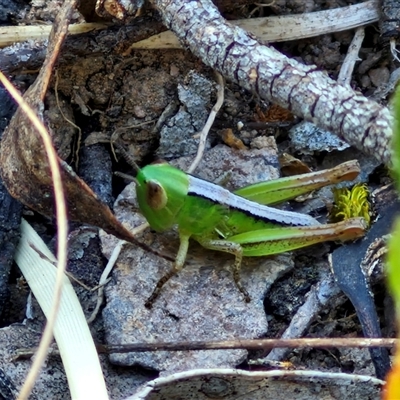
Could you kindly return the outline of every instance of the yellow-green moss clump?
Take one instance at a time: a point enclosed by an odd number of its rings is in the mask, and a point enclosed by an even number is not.
[[[344,188],[333,188],[334,201],[334,205],[330,215],[333,221],[340,221],[355,217],[364,217],[369,227],[371,218],[370,213],[369,191],[366,184],[358,183],[352,189]]]

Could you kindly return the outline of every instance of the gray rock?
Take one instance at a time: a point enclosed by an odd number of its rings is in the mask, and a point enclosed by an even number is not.
[[[252,298],[251,303],[245,303],[234,283],[230,268],[234,259],[231,255],[207,250],[191,242],[186,267],[166,284],[151,310],[145,308],[144,303],[152,292],[158,280],[172,265],[163,259],[130,245],[125,245],[114,269],[112,281],[106,287],[107,304],[103,312],[107,343],[163,342],[220,340],[238,338],[258,338],[267,333],[267,321],[263,304],[264,295],[275,279],[294,266],[288,254],[275,257],[256,257],[244,259],[241,275],[242,282]],[[122,365],[137,365],[162,371],[162,374],[196,368],[229,367],[238,365],[246,358],[247,352],[243,350],[214,350],[210,351],[164,352],[115,354],[110,357],[112,362]],[[247,176],[251,182],[258,181],[267,163],[271,161],[277,166],[276,153],[273,148],[253,151],[236,151],[223,146],[218,146],[205,155],[198,169],[199,175],[212,180],[225,172],[230,173],[228,186],[242,186]],[[132,183],[119,196],[114,208],[117,218],[130,229],[144,221],[142,217],[132,213],[132,207],[135,203],[135,191]],[[156,249],[175,255],[179,244],[176,230],[161,234],[146,234],[144,240]],[[118,240],[104,233],[102,240],[104,254],[109,257]],[[180,166],[190,164],[188,159],[182,159],[177,162]],[[273,178],[277,177],[277,171],[271,166]]]
[[[209,111],[211,109],[210,102],[211,96],[213,89],[213,83],[203,76],[198,73],[191,71],[186,78],[186,85],[178,85],[178,96],[182,106],[176,115],[170,119],[166,125],[162,128],[160,135],[160,145],[157,153],[159,157],[166,159],[174,158],[184,155],[196,154],[197,151],[199,139],[194,139],[192,136],[201,131],[208,117]],[[207,148],[211,145],[207,141]]]
[[[311,123],[303,121],[290,129],[289,134],[292,149],[303,154],[312,154],[316,152],[326,151],[330,152],[334,150],[344,150],[350,146],[343,140],[328,131],[323,130]]]

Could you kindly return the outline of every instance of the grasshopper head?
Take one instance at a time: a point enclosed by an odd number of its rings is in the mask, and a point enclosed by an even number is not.
[[[140,211],[154,230],[159,231],[164,231],[173,226],[176,222],[176,217],[180,210],[185,200],[188,190],[188,186],[189,182],[186,174],[178,169],[165,163],[154,164],[149,165],[140,170],[136,178],[137,182],[136,190]]]

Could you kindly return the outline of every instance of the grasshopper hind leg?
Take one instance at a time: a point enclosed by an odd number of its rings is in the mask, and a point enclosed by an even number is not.
[[[208,249],[224,252],[234,255],[235,259],[233,267],[233,277],[235,284],[238,289],[242,294],[246,302],[250,302],[251,299],[246,289],[242,285],[240,281],[240,273],[242,261],[243,254],[243,250],[241,245],[236,243],[225,240],[200,240],[196,238],[202,246]]]

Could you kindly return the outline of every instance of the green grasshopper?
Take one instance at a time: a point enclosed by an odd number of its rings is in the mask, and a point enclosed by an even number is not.
[[[140,210],[153,230],[160,232],[166,231],[174,226],[178,227],[180,244],[173,268],[159,280],[153,292],[144,305],[150,308],[166,282],[183,268],[187,255],[190,237],[208,249],[225,252],[234,255],[233,275],[236,286],[248,303],[251,299],[240,281],[240,270],[243,256],[266,256],[293,250],[328,240],[341,241],[355,239],[365,235],[366,224],[363,218],[353,218],[333,224],[321,224],[315,219],[308,215],[273,208],[268,205],[284,201],[324,186],[346,180],[353,180],[360,173],[357,161],[349,161],[332,169],[264,182],[244,187],[232,193],[224,188],[186,173],[166,163],[152,164],[138,170],[136,180],[136,192]]]

